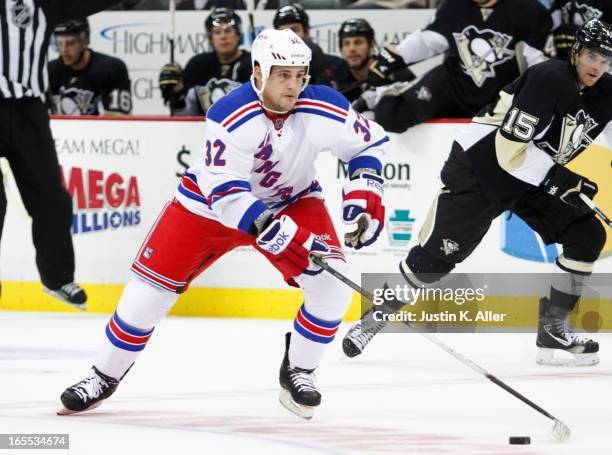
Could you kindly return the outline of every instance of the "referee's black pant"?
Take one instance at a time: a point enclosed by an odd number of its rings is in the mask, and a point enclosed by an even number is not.
[[[32,220],[32,232],[33,242],[36,252],[36,262],[42,282],[47,288],[56,289],[74,280],[75,259],[71,235],[72,211],[72,201],[66,189],[62,186],[59,165],[50,129],[49,119],[45,105],[39,99],[0,100],[0,155],[8,160],[25,207]],[[6,198],[3,185],[0,185],[0,236],[6,210]]]

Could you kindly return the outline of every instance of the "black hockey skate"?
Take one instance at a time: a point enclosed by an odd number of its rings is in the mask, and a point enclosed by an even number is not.
[[[361,321],[351,327],[343,339],[342,344],[343,351],[346,356],[351,358],[360,355],[375,335],[379,333],[383,329],[386,324],[386,320],[380,321],[376,321],[373,316],[373,308],[363,314]]]
[[[288,354],[290,342],[291,333],[287,333],[285,337],[286,345],[285,354],[280,368],[279,379],[281,390],[279,398],[280,403],[286,408],[298,416],[307,419],[311,419],[314,413],[314,409],[321,404],[321,396],[316,387],[314,370],[303,369],[296,367],[290,367]]]
[[[540,300],[540,316],[536,344],[539,349],[536,359],[537,363],[543,365],[570,366],[582,366],[595,365],[599,363],[598,353],[599,349],[598,343],[589,338],[581,336],[573,332],[568,320],[568,315],[557,314],[553,308],[552,313],[549,299],[545,297]]]
[[[59,411],[57,415],[69,415],[90,410],[99,406],[103,400],[111,396],[115,391],[120,381],[105,375],[99,371],[93,366],[94,374],[71,386],[64,391],[61,396],[61,400],[65,408]]]
[[[66,284],[57,289],[50,289],[43,285],[43,290],[50,295],[69,304],[75,308],[82,310],[86,310],[86,305],[87,297],[85,292],[75,281],[70,283]]]

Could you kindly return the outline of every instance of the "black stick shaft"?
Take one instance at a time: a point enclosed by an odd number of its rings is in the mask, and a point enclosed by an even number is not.
[[[413,324],[408,321],[402,321],[414,331],[428,339],[461,362],[517,398],[543,415],[554,421],[559,421],[554,416],[518,392],[495,376],[491,374],[471,360],[448,346],[437,338],[419,329]],[[312,255],[311,258],[313,262],[341,281],[373,303],[373,294],[361,287],[329,265],[326,261],[319,257]]]

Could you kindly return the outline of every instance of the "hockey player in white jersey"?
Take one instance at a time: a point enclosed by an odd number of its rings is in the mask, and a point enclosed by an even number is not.
[[[135,277],[128,283],[106,328],[104,341],[93,365],[94,374],[67,389],[60,398],[65,407],[59,414],[69,414],[94,408],[111,395],[146,344],[157,324],[196,277],[224,254],[239,246],[252,245],[280,271],[288,283],[304,290],[304,301],[285,340],[286,348],[280,371],[281,403],[300,417],[310,418],[322,399],[315,382],[314,371],[334,336],[351,300],[352,291],[330,275],[325,273],[310,260],[310,253],[321,255],[336,268],[346,270],[344,255],[321,195],[321,188],[315,179],[314,160],[321,151],[329,151],[348,164],[350,179],[343,188],[343,220],[347,225],[360,221],[361,229],[344,243],[357,249],[375,242],[384,225],[382,164],[381,160],[388,138],[380,126],[363,118],[351,108],[346,98],[333,89],[322,86],[308,86],[311,51],[297,35],[289,30],[263,30],[252,44],[253,79],[216,102],[208,112],[203,156],[183,176],[174,199],[166,205],[144,242],[132,266]]]

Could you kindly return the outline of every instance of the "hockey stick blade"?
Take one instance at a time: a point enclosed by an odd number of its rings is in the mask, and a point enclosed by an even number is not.
[[[603,213],[594,203],[590,198],[583,193],[580,193],[579,197],[591,210],[595,212],[595,214],[601,218],[601,219],[608,227],[612,228],[612,220]]]
[[[571,434],[569,427],[544,409],[484,369],[473,361],[430,334],[421,330],[409,321],[401,321],[415,332],[423,336],[459,361],[523,402],[554,422],[552,433],[553,437],[558,441],[562,442],[568,440]],[[335,269],[319,256],[312,254],[311,259],[314,263],[320,267],[373,303],[374,303],[374,297],[372,293],[366,290]]]

